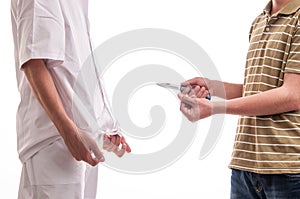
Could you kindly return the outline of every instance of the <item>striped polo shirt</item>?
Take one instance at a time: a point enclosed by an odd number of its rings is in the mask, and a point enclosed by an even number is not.
[[[262,13],[255,19],[251,27],[250,34],[250,44],[247,56],[243,92],[243,96],[250,96],[282,86],[284,79],[284,73],[300,73],[300,26],[299,22],[300,12],[300,0],[294,0],[273,16],[269,16],[272,5],[271,0]],[[300,173],[300,111],[293,111],[274,115],[258,116],[241,116],[239,119],[232,157],[229,168],[244,170],[257,173],[266,174]]]

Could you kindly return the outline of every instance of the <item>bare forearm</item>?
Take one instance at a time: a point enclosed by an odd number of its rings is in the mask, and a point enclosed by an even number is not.
[[[282,113],[296,110],[300,110],[299,103],[300,101],[298,97],[294,95],[289,89],[285,89],[283,86],[279,88],[275,89],[265,92],[258,94],[225,101],[225,108],[221,109],[222,103],[216,104],[220,112],[224,111],[228,114],[240,115],[253,116],[270,115]]]
[[[73,122],[69,118],[66,113],[63,106],[59,95],[55,86],[52,78],[50,74],[43,61],[44,60],[31,60],[24,64],[23,68],[26,76],[38,100],[54,124],[63,137],[64,132],[73,132],[66,129],[67,128],[71,128],[69,129],[75,128]]]
[[[180,109],[185,116],[191,121],[196,121],[210,116],[214,114],[229,114],[250,116],[254,116],[271,115],[293,111],[300,110],[300,92],[299,88],[300,82],[300,74],[294,73],[285,73],[284,78],[284,83],[280,87],[253,95],[245,97],[234,98],[234,97],[238,96],[239,91],[242,87],[238,85],[228,84],[222,84],[223,94],[225,89],[228,95],[227,98],[232,97],[233,99],[215,102],[211,102],[205,99],[192,97],[187,96],[180,93],[178,96],[181,101]],[[197,79],[188,80],[193,83],[194,82],[199,85],[204,85],[208,87],[209,91],[213,94],[217,94],[218,90],[213,90],[211,86],[209,81],[205,81],[206,84],[203,84],[202,79],[199,78]],[[230,89],[234,90],[234,92],[230,94]],[[216,91],[216,93],[212,92]]]
[[[243,85],[242,84],[238,84],[223,82],[215,80],[210,80],[209,87],[210,89],[211,87],[213,91],[213,95],[225,99],[231,99],[238,98],[242,96]]]

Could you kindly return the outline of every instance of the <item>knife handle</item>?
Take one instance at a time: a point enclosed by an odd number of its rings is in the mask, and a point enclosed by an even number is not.
[[[182,92],[188,87],[192,88],[191,87],[190,85],[184,86],[186,85],[181,85],[180,88],[180,92]],[[211,95],[209,92],[208,94],[205,98],[208,100],[211,100]]]

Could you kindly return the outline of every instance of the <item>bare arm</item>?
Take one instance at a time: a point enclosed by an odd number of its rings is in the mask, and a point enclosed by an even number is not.
[[[226,101],[226,113],[230,114],[241,115],[249,115],[254,116],[265,115],[269,115],[287,112],[296,110],[300,110],[300,92],[299,88],[300,82],[300,74],[286,73],[284,79],[284,83],[281,87],[257,94],[246,97]]]
[[[210,84],[209,82],[210,87],[213,91],[213,93],[215,96],[223,98],[228,100],[242,97],[243,84],[238,84],[232,83],[222,82],[215,80],[210,80]],[[224,95],[225,92],[225,97]]]
[[[224,102],[211,102],[202,98],[193,98],[179,94],[179,98],[180,98],[182,102],[180,108],[184,115],[186,115],[189,120],[194,121],[210,116],[213,114],[220,114],[227,113],[225,114],[244,115],[251,116],[270,115],[282,113],[296,110],[300,110],[300,92],[299,88],[300,82],[300,74],[286,73],[284,79],[284,83],[281,87],[264,92],[254,95],[228,100]],[[188,104],[190,108],[184,105]]]
[[[96,165],[99,161],[103,161],[103,155],[98,148],[96,143],[90,138],[88,134],[77,129],[76,125],[73,123],[67,115],[62,104],[60,97],[57,91],[52,78],[43,60],[39,59],[31,60],[25,63],[22,67],[24,71],[26,77],[36,97],[52,121],[58,130],[69,150],[73,156],[77,160],[82,160],[92,165]],[[94,152],[97,158],[93,158],[90,149]]]
[[[242,92],[243,86],[242,84],[236,84],[218,81],[219,80],[212,80],[205,78],[198,77],[191,79],[183,83],[183,85],[189,84],[193,86],[197,85],[201,87],[205,87],[209,92],[211,95],[219,97],[225,99],[231,99],[238,98],[242,96]]]

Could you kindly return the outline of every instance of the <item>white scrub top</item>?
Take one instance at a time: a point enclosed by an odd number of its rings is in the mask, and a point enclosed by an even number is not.
[[[54,81],[67,113],[72,120],[76,123],[78,127],[87,131],[95,137],[105,129],[116,131],[117,125],[112,115],[105,95],[102,87],[95,75],[94,62],[90,59],[85,62],[90,57],[92,50],[90,43],[89,33],[88,10],[88,0],[74,0],[70,1],[64,0],[11,0],[11,6],[12,26],[15,49],[15,58],[17,83],[21,98],[17,114],[17,128],[18,150],[21,161],[24,162],[43,147],[59,138],[57,130],[35,97],[25,76],[20,67],[30,59],[44,59]]]

